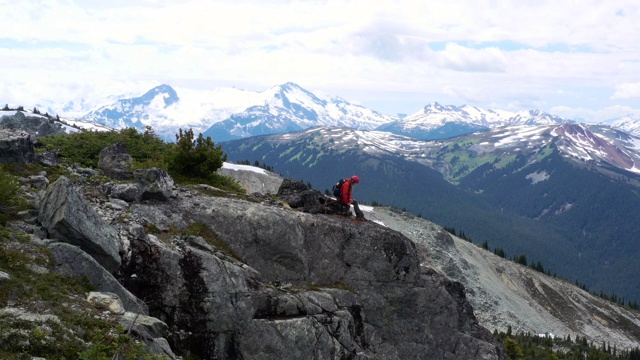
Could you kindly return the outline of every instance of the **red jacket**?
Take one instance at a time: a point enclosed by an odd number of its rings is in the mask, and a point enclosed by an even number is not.
[[[351,203],[352,197],[352,186],[351,179],[347,178],[341,187],[342,197],[341,195],[341,200],[343,204],[348,205]]]

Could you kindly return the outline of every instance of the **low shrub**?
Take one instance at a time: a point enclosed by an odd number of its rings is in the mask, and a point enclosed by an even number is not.
[[[20,194],[20,188],[19,183],[16,178],[5,171],[5,167],[0,163],[0,225],[4,225],[8,220],[24,207],[25,203]]]

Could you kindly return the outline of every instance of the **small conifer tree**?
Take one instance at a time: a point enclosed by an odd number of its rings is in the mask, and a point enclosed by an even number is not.
[[[227,155],[224,154],[220,146],[216,146],[210,137],[204,138],[201,132],[194,142],[194,133],[192,129],[184,131],[179,128],[179,134],[176,134],[176,143],[170,156],[169,165],[169,170],[181,175],[205,178],[211,177],[215,171],[222,167],[223,163],[227,160]]]

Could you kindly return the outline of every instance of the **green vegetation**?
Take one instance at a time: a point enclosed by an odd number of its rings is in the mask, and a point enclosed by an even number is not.
[[[82,166],[98,168],[99,152],[104,148],[117,142],[123,143],[134,160],[134,168],[167,167],[166,156],[168,146],[165,142],[149,133],[140,134],[135,128],[128,128],[119,131],[101,132],[92,132],[84,131],[66,135],[40,138],[39,141],[43,143],[46,150],[58,149],[60,158],[71,163],[77,163]]]
[[[39,151],[50,151],[58,148],[61,161],[66,164],[51,168],[45,168],[37,164],[24,165],[18,164],[0,165],[0,270],[5,278],[0,281],[0,308],[11,309],[0,313],[0,359],[30,359],[34,356],[50,359],[160,359],[155,355],[149,354],[143,344],[126,332],[115,316],[107,315],[86,305],[86,293],[93,290],[85,278],[66,277],[47,271],[53,264],[49,254],[44,248],[31,244],[25,237],[1,226],[27,206],[16,176],[28,177],[46,171],[51,181],[63,174],[68,175],[67,166],[74,163],[87,167],[97,167],[100,150],[116,142],[123,143],[134,160],[133,169],[159,167],[168,171],[176,182],[188,184],[207,184],[223,190],[244,195],[244,191],[233,179],[219,175],[215,172],[227,158],[220,148],[215,146],[210,138],[204,139],[201,135],[195,139],[191,130],[178,134],[178,144],[168,144],[158,138],[149,130],[141,134],[132,128],[110,132],[83,132],[39,139],[41,144]],[[195,224],[182,231],[170,229],[170,233],[201,236],[208,242],[232,256],[232,251],[209,230]],[[88,179],[89,183],[105,181],[97,177]],[[156,228],[148,232],[155,232],[165,234]]]
[[[204,138],[201,133],[194,141],[194,131],[190,129],[184,132],[179,128],[179,134],[176,135],[176,144],[170,146],[169,157],[169,169],[170,173],[185,176],[201,178],[207,178],[213,174],[218,169],[222,167],[223,162],[227,160],[227,156],[222,151],[220,146],[216,146],[210,137]]]
[[[520,333],[516,335],[511,333],[511,327],[505,332],[494,332],[494,337],[503,344],[508,360],[538,360],[542,359],[555,360],[581,360],[585,359],[614,360],[640,360],[640,349],[636,348],[631,350],[620,350],[605,343],[597,345],[592,343],[588,343],[586,338],[577,337],[572,341],[569,335],[565,338],[560,337],[542,336]]]
[[[45,271],[36,271],[54,265],[46,250],[30,243],[25,237],[0,226],[0,269],[7,274],[8,278],[0,281],[0,307],[5,309],[0,314],[0,359],[30,359],[35,356],[50,359],[113,359],[117,353],[123,358],[132,359],[159,359],[159,357],[148,354],[142,344],[127,334],[116,318],[103,314],[87,305],[85,294],[93,289],[84,278],[67,277]]]
[[[196,139],[193,130],[181,131],[176,136],[177,144],[166,143],[155,135],[151,129],[147,129],[144,133],[140,133],[134,128],[127,128],[119,131],[101,132],[90,132],[84,131],[71,134],[43,138],[39,139],[45,148],[40,151],[49,151],[58,149],[60,158],[69,163],[76,163],[82,166],[97,168],[100,150],[112,144],[118,142],[123,143],[134,160],[133,168],[138,169],[158,167],[167,171],[177,183],[188,184],[207,184],[237,194],[243,194],[244,190],[231,178],[222,176],[216,173],[227,158],[219,146],[215,146],[210,137],[204,138],[200,133]]]
[[[19,211],[25,207],[25,203],[20,196],[20,189],[18,181],[5,170],[5,166],[0,163],[0,225],[4,224]]]

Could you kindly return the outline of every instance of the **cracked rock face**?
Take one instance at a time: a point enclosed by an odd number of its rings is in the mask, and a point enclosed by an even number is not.
[[[39,210],[38,220],[49,233],[51,238],[77,246],[97,260],[107,271],[114,272],[120,266],[121,260],[119,252],[120,242],[114,227],[104,221],[85,201],[69,179],[65,177],[61,177],[48,187]]]
[[[414,243],[399,233],[371,222],[353,222],[340,216],[303,213],[280,207],[234,199],[203,196],[193,193],[166,202],[150,204],[141,203],[130,206],[135,218],[142,222],[151,220],[167,228],[180,228],[194,223],[203,224],[242,261],[235,260],[217,250],[203,250],[177,241],[171,247],[149,236],[144,240],[132,243],[132,258],[124,273],[136,273],[136,279],[124,283],[135,295],[148,297],[150,313],[164,321],[174,330],[173,344],[185,347],[204,358],[261,358],[259,354],[268,354],[284,359],[311,358],[402,358],[504,359],[501,346],[494,342],[489,331],[479,326],[465,297],[462,285],[420,265],[421,259]],[[180,328],[190,330],[189,336],[179,333]],[[319,293],[309,292],[309,286],[318,289]],[[284,290],[276,284],[288,284]]]

